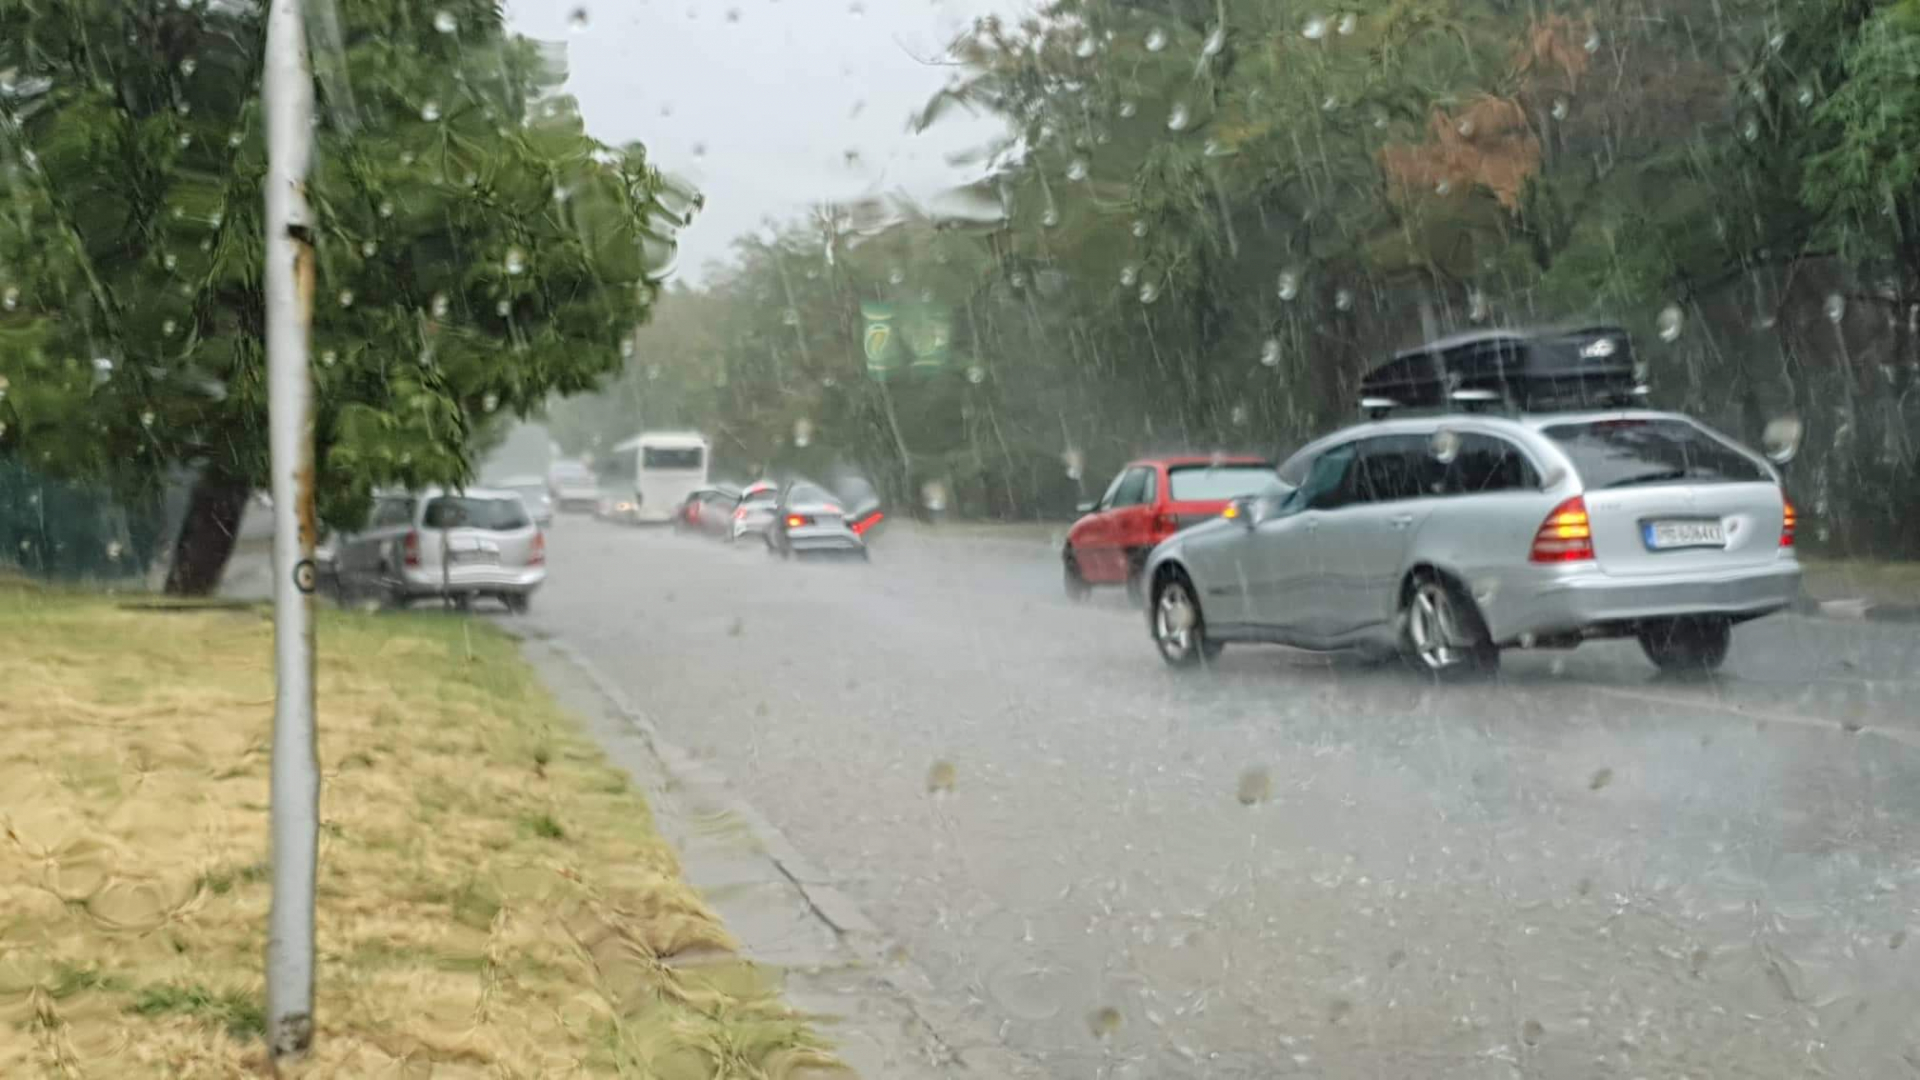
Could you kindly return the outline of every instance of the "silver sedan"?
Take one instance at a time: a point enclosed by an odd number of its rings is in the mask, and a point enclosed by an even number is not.
[[[1800,572],[1794,549],[1795,511],[1768,461],[1683,415],[1638,410],[1508,417],[1468,413],[1362,423],[1307,445],[1280,468],[1284,488],[1231,504],[1221,519],[1188,529],[1157,546],[1148,560],[1150,632],[1164,660],[1178,667],[1207,661],[1230,641],[1271,642],[1312,649],[1397,652],[1438,677],[1493,669],[1507,646],[1570,648],[1589,638],[1632,636],[1662,670],[1711,670],[1723,662],[1734,624],[1784,609],[1798,597]]]

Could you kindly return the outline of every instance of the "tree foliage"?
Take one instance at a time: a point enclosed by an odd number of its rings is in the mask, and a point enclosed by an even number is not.
[[[491,0],[452,0],[429,9],[399,0],[350,0],[313,6],[311,33],[322,117],[310,193],[317,217],[319,284],[315,313],[318,464],[323,517],[338,524],[357,521],[375,485],[465,481],[477,432],[491,418],[537,410],[551,394],[585,391],[622,364],[621,345],[647,316],[692,196],[659,176],[638,144],[611,149],[585,134],[554,49],[508,34]],[[151,488],[171,466],[192,464],[207,484],[243,490],[266,482],[261,185],[265,160],[259,103],[264,5],[148,0],[0,0],[0,198],[7,210],[0,228],[0,378],[6,378],[0,447],[53,474],[108,480],[130,491]]]

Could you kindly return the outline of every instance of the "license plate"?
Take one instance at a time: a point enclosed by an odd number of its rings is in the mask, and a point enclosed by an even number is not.
[[[452,552],[452,562],[456,565],[489,565],[498,563],[498,552],[490,551],[469,550]]]
[[[1712,520],[1680,520],[1676,521],[1654,521],[1642,523],[1645,543],[1649,550],[1663,550],[1700,547],[1725,548],[1726,542],[1724,526],[1721,522]]]

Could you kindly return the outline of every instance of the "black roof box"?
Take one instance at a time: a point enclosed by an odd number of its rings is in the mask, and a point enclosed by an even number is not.
[[[1531,411],[1614,407],[1637,403],[1644,391],[1636,374],[1631,338],[1624,329],[1612,325],[1571,328],[1475,331],[1439,339],[1402,352],[1365,376],[1361,383],[1362,407],[1372,410],[1398,408],[1454,408],[1471,401],[1504,403],[1508,407]]]

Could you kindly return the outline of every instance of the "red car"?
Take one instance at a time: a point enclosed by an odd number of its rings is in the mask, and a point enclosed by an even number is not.
[[[1079,506],[1082,516],[1070,529],[1063,551],[1065,588],[1070,599],[1084,599],[1094,585],[1125,584],[1133,597],[1140,594],[1139,573],[1150,550],[1183,527],[1219,516],[1233,498],[1253,494],[1279,483],[1274,464],[1259,457],[1236,455],[1191,455],[1138,460],[1127,465],[1113,481],[1100,501]]]

